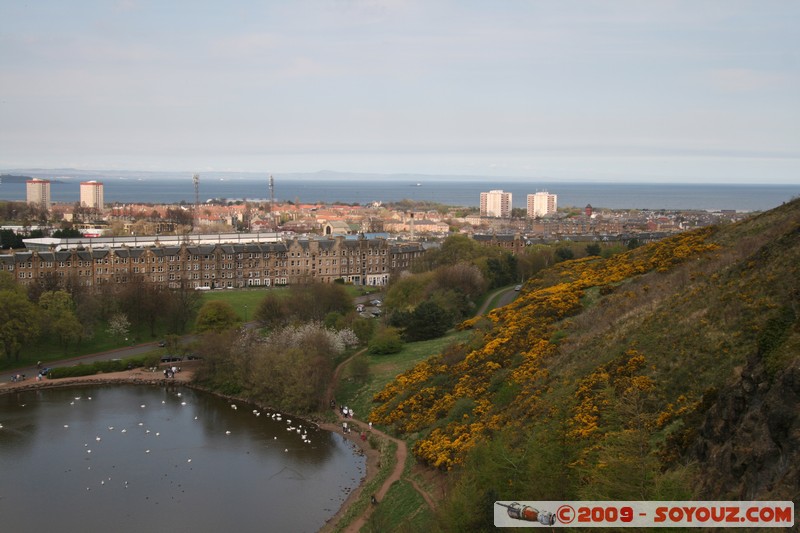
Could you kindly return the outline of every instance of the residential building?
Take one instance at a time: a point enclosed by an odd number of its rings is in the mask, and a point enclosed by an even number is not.
[[[49,210],[51,205],[50,181],[43,179],[31,179],[26,181],[27,195],[27,204],[36,205]]]
[[[91,181],[80,182],[80,206],[101,210],[104,208],[104,187],[102,182],[91,180]]]
[[[298,284],[312,282],[332,283],[337,280],[358,285],[382,286],[387,284],[392,275],[410,269],[413,261],[425,252],[421,244],[391,242],[385,239],[349,238],[338,236],[333,238],[307,239],[292,239],[287,241],[257,242],[210,243],[204,239],[197,242],[178,242],[165,245],[154,239],[144,245],[113,245],[108,247],[76,246],[65,248],[54,244],[47,252],[41,248],[0,256],[0,271],[8,271],[22,285],[30,284],[94,286],[109,283],[128,283],[136,279],[170,288],[234,288]]]
[[[527,216],[530,218],[535,218],[542,217],[557,213],[557,195],[544,191],[527,195]]]
[[[512,203],[512,193],[499,190],[490,190],[492,191],[480,193],[480,215],[490,217],[509,218],[511,213]]]

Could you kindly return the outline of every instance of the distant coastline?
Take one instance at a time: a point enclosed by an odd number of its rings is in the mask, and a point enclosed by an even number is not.
[[[375,202],[422,201],[457,206],[477,207],[481,191],[500,189],[513,193],[513,207],[525,208],[527,194],[545,190],[558,195],[558,206],[582,208],[589,204],[596,208],[668,210],[734,210],[742,212],[763,211],[776,207],[800,195],[800,185],[657,184],[653,183],[557,181],[482,178],[466,176],[459,178],[456,186],[453,177],[396,174],[391,175],[351,174],[322,172],[305,174],[275,175],[275,198],[280,201],[307,203],[355,203],[363,205]],[[53,201],[71,203],[79,200],[79,181],[94,179],[104,182],[106,203],[194,203],[194,190],[190,173],[164,172],[49,170],[24,171],[14,169],[10,174],[52,179],[51,196]],[[200,200],[215,199],[263,201],[269,198],[268,175],[210,172],[200,176]],[[26,194],[24,182],[4,182],[0,183],[0,200],[25,201]]]

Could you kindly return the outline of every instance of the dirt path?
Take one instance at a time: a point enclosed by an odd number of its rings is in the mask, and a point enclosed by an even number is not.
[[[28,378],[23,381],[0,383],[0,394],[18,392],[46,387],[51,388],[66,387],[84,384],[116,384],[120,383],[149,384],[180,383],[185,385],[189,383],[193,375],[193,369],[184,367],[173,378],[165,378],[160,369],[155,372],[140,368],[118,372],[54,379],[43,379],[39,382],[34,378]]]
[[[346,418],[336,409],[340,422],[347,422],[357,435],[363,432],[371,433],[396,444],[395,463],[393,470],[374,495],[378,502],[382,501],[392,485],[403,477],[403,473],[408,455],[408,450],[405,441],[392,437],[360,420],[353,418]],[[326,403],[330,404],[335,387],[345,366],[354,358],[364,353],[366,348],[354,354],[338,365],[326,391]],[[368,506],[363,513],[349,524],[344,531],[348,533],[357,533],[366,523],[374,509],[374,506]],[[437,506],[431,496],[411,478],[405,478],[423,498],[432,510]],[[352,501],[348,501],[329,523],[329,527],[334,527],[350,504],[358,498],[355,494]],[[369,470],[369,459],[368,462],[368,480],[371,476]],[[322,531],[328,531],[327,527]]]

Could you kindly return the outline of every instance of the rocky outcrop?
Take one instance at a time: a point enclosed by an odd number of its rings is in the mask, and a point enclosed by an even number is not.
[[[752,500],[799,500],[800,496],[800,360],[796,360],[770,380],[760,360],[752,359],[732,385],[720,393],[698,430],[698,439],[688,455],[699,463],[701,484],[697,495],[709,499]]]

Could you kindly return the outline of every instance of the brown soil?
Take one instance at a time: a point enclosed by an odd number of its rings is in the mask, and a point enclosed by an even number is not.
[[[341,421],[347,421],[348,425],[352,427],[354,432],[344,435],[359,444],[367,455],[367,474],[361,486],[349,496],[338,513],[331,518],[328,523],[321,531],[325,532],[332,531],[352,503],[358,500],[361,494],[364,483],[372,479],[377,473],[378,468],[379,452],[370,448],[368,444],[360,440],[360,432],[376,435],[385,440],[393,442],[397,445],[394,469],[374,495],[378,502],[382,501],[390,488],[394,483],[402,478],[408,454],[408,450],[405,441],[394,438],[360,420],[351,418],[345,419],[337,410],[337,415]],[[353,358],[364,352],[363,350],[356,353],[338,365],[326,392],[325,401],[328,405],[333,397],[333,392],[343,369]],[[344,531],[348,533],[357,533],[364,525],[375,507],[370,506],[365,509],[364,513],[350,523]],[[432,497],[414,480],[410,478],[405,478],[423,498],[431,509],[435,509],[436,505]],[[320,427],[334,431],[341,431],[341,424],[325,424]]]
[[[102,384],[121,383],[144,384],[162,384],[166,382],[175,382],[187,385],[193,375],[193,370],[184,368],[172,378],[165,378],[160,370],[153,372],[139,368],[120,372],[97,374],[93,375],[55,379],[43,379],[39,382],[34,378],[29,378],[19,382],[5,382],[0,385],[0,394],[30,390],[47,387],[48,388],[64,387],[87,384]]]

